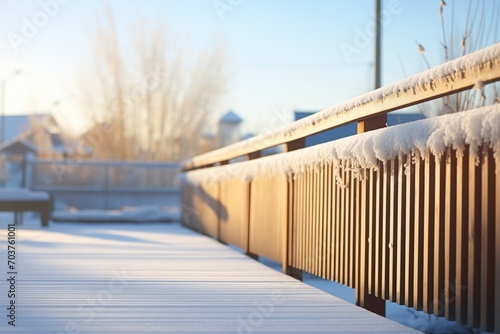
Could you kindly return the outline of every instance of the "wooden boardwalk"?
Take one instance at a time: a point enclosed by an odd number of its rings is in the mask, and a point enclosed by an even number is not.
[[[1,302],[0,333],[231,333],[409,333],[413,330],[371,313],[275,271],[213,240],[195,233],[177,224],[53,224],[47,229],[25,226],[16,229],[16,314],[15,327],[9,326],[7,314],[9,283],[3,278],[0,289]],[[2,254],[2,272],[7,275],[7,223],[3,221],[0,235]]]

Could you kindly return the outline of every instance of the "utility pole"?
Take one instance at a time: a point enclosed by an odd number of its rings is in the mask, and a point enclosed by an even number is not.
[[[382,0],[376,0],[375,10],[376,10],[375,17],[376,15],[375,24],[376,22],[375,51],[375,76],[374,89],[381,88],[381,45],[382,39],[381,14],[380,16],[381,10],[381,4]]]
[[[377,89],[381,87],[381,49],[382,35],[381,18],[382,0],[375,0],[375,19],[376,33],[375,37],[374,82],[374,89]],[[387,117],[385,113],[383,113],[358,122],[357,127],[359,133],[361,133],[385,127],[387,122]]]
[[[5,113],[6,101],[5,103],[6,97],[6,85],[8,80],[13,77],[20,74],[21,72],[19,69],[14,72],[8,77],[4,79],[0,82],[0,99],[1,97],[0,112],[0,144],[4,142],[5,138]]]
[[[5,92],[6,80],[2,80],[1,82],[0,91],[1,98],[0,113],[0,123],[1,121],[0,128],[0,133],[1,131],[0,138],[0,143],[1,145],[4,141],[4,137],[5,137],[4,133],[5,129],[4,127],[5,107]]]

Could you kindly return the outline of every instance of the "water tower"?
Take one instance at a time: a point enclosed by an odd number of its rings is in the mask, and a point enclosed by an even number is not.
[[[240,124],[242,123],[242,119],[237,114],[232,111],[228,111],[219,121],[219,134],[220,146],[223,147],[231,144],[236,142],[240,140]]]

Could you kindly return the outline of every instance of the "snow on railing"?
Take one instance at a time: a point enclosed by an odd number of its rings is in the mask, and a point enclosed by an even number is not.
[[[466,147],[470,147],[470,155],[476,159],[480,156],[480,148],[484,143],[493,149],[496,159],[500,158],[500,104],[479,109],[427,119],[376,130],[318,145],[302,150],[270,156],[254,160],[225,165],[221,167],[196,170],[183,174],[180,179],[193,185],[207,183],[219,183],[234,180],[249,181],[253,178],[274,177],[282,175],[292,175],[303,171],[313,166],[328,163],[337,164],[341,161],[347,161],[356,168],[377,168],[379,161],[388,161],[402,155],[418,153],[422,157],[429,151],[436,156],[442,156],[449,146],[459,152],[464,152]]]
[[[500,80],[500,42],[489,47],[436,67],[422,73],[368,93],[344,103],[337,105],[278,129],[193,158],[184,162],[183,169],[189,170],[222,162],[282,144],[289,143],[325,130],[340,126],[355,121],[360,121],[381,114],[400,109],[478,86],[482,86],[489,83]]]

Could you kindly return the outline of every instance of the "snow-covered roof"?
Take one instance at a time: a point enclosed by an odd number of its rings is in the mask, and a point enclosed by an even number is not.
[[[219,123],[233,123],[238,124],[242,122],[242,118],[232,111],[230,111],[220,118]]]
[[[25,154],[31,152],[37,152],[37,147],[33,144],[28,141],[14,138],[0,144],[0,153],[23,154]]]
[[[33,118],[40,122],[49,117],[53,117],[49,114],[35,114],[31,115],[5,115],[1,116],[3,119],[4,124],[3,127],[4,133],[2,137],[4,141],[10,140],[18,136],[24,132],[29,129],[31,123],[29,119]]]
[[[255,135],[254,133],[249,133],[251,132],[247,133],[241,137],[241,140],[245,140],[256,136]]]

